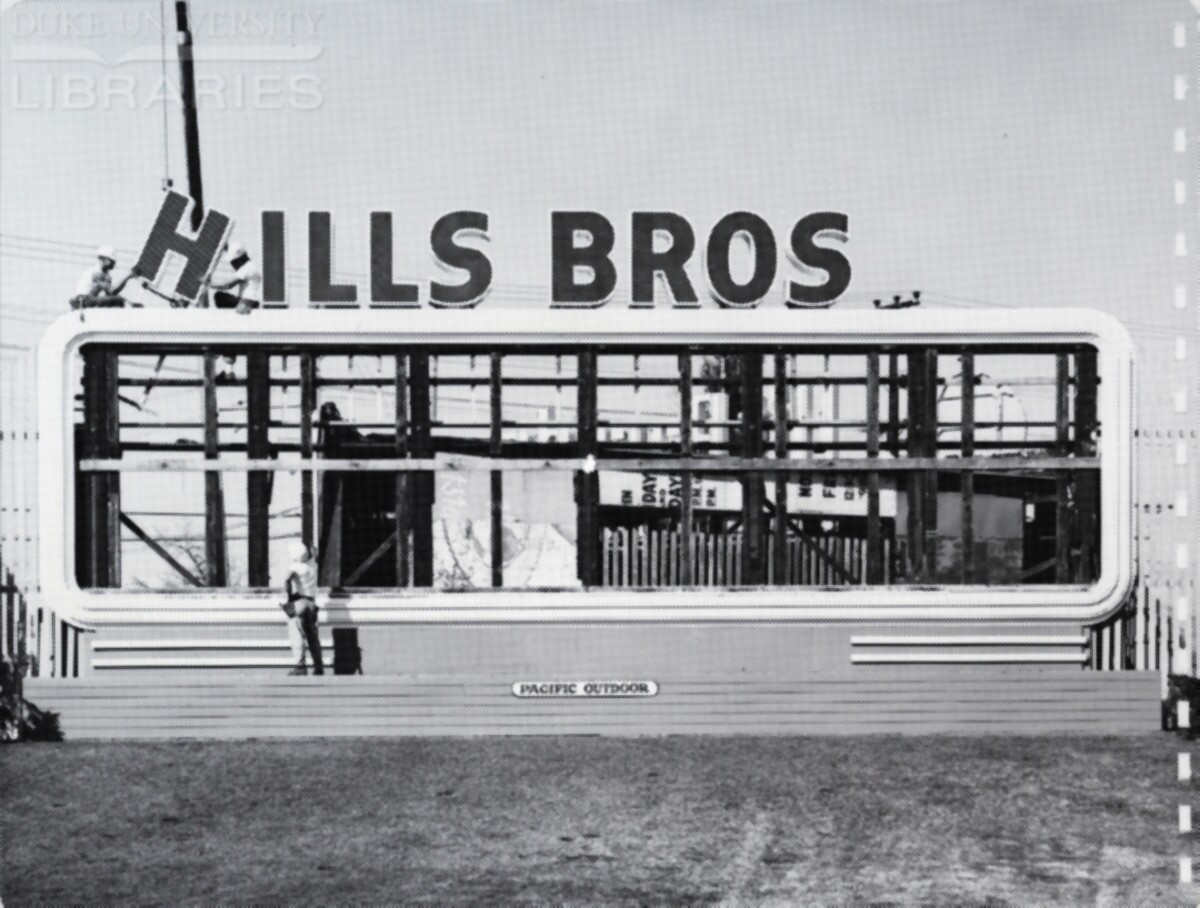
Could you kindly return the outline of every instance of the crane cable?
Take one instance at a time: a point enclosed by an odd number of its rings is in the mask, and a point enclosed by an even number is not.
[[[170,149],[168,115],[166,99],[167,79],[167,58],[166,15],[165,0],[159,0],[160,10],[160,52],[161,74],[163,91],[161,95],[163,99],[161,103],[163,134],[163,151],[164,161],[162,187],[163,191],[169,190],[173,184],[170,174]]]

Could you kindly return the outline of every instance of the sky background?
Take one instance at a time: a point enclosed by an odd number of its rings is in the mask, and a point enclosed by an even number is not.
[[[206,202],[236,219],[236,237],[257,253],[261,209],[284,209],[289,219],[290,301],[304,305],[305,213],[316,208],[334,213],[337,273],[366,289],[368,212],[394,212],[396,277],[441,278],[428,246],[428,231],[441,214],[463,208],[489,212],[493,291],[485,306],[547,307],[550,272],[549,212],[556,209],[594,208],[615,222],[620,285],[605,317],[625,304],[631,210],[670,210],[688,217],[702,247],[712,225],[727,212],[748,209],[766,218],[783,248],[794,221],[812,211],[846,212],[853,278],[842,305],[868,305],[872,297],[922,289],[930,306],[1093,306],[1121,317],[1139,344],[1142,426],[1166,435],[1142,484],[1167,501],[1180,480],[1171,466],[1177,432],[1195,432],[1197,332],[1195,249],[1176,255],[1175,234],[1194,227],[1197,208],[1196,14],[1184,0],[930,2],[445,2],[192,0]],[[2,0],[0,22],[0,348],[11,359],[63,311],[98,242],[122,249],[119,274],[131,264],[159,207],[165,172],[186,187],[173,25],[161,33],[159,0],[64,3]],[[704,298],[700,255],[689,270]],[[1188,80],[1185,98],[1174,97],[1178,75]],[[796,274],[782,261],[777,283]]]
[[[1194,109],[1173,99],[1172,82],[1183,61],[1173,46],[1173,25],[1188,10],[1183,2],[735,3],[238,2],[193,0],[206,202],[234,216],[242,242],[258,250],[258,212],[267,207],[288,212],[291,266],[303,265],[308,209],[333,211],[339,273],[365,275],[369,211],[395,212],[396,274],[424,280],[441,277],[428,248],[428,230],[442,213],[465,207],[489,212],[495,304],[516,301],[541,309],[549,299],[549,211],[590,207],[614,220],[622,285],[628,276],[628,217],[634,209],[678,211],[696,227],[699,248],[720,216],[742,208],[764,216],[784,247],[793,222],[808,212],[833,209],[849,215],[850,301],[918,288],[947,302],[1100,307],[1148,325],[1177,325],[1172,293],[1189,264],[1172,262],[1172,241],[1182,217],[1172,200],[1173,180],[1187,175],[1172,150],[1173,131]],[[61,4],[25,0],[3,13],[0,36],[0,229],[4,242],[0,295],[4,316],[61,312],[92,247],[101,242],[138,249],[159,206],[165,156],[178,188],[186,187],[173,32],[168,29],[167,100],[163,100],[158,1]],[[301,268],[291,302],[305,302]],[[703,287],[700,255],[692,263],[693,282]]]

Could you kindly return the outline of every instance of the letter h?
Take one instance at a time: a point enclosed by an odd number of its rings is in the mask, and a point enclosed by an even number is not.
[[[175,296],[195,302],[201,291],[203,284],[215,269],[232,228],[232,222],[227,215],[211,209],[205,214],[199,230],[194,237],[180,232],[178,228],[191,211],[193,204],[191,198],[170,190],[166,195],[150,234],[145,242],[136,266],[138,273],[152,282],[156,279],[169,251],[185,257],[186,263],[174,289]]]

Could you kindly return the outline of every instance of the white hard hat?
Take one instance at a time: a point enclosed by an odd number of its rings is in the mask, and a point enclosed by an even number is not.
[[[116,256],[114,247],[110,245],[100,245],[96,251],[96,256],[99,258],[106,258],[114,261],[116,260]]]
[[[227,254],[229,259],[235,259],[239,257],[247,255],[245,247],[238,243],[231,243],[228,248]]]
[[[288,555],[294,560],[299,561],[307,559],[309,554],[308,547],[303,541],[294,541],[288,545]]]

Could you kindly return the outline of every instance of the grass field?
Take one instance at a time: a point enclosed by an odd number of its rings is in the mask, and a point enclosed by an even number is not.
[[[558,903],[913,904],[1197,904],[1197,890],[1178,886],[1178,855],[1192,853],[1193,841],[1178,834],[1177,809],[1192,789],[1176,780],[1176,754],[1190,745],[1166,734],[1129,739],[520,738],[137,744],[31,744],[0,747],[4,904],[269,904],[428,901],[459,904]]]

